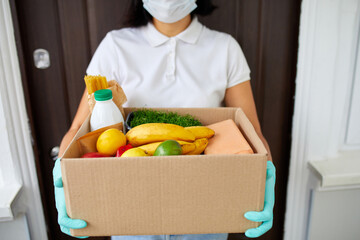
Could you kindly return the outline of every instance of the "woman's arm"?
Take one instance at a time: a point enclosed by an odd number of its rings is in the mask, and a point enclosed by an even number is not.
[[[67,133],[64,136],[61,142],[58,157],[61,157],[69,144],[85,120],[89,113],[89,109],[87,101],[87,90],[85,89],[84,93],[81,99],[80,103],[73,121],[71,126]]]
[[[227,89],[225,95],[225,105],[228,107],[241,107],[244,112],[250,121],[253,125],[258,135],[264,144],[268,152],[268,160],[272,161],[270,149],[268,144],[262,133],[256,110],[255,104],[252,92],[250,81],[246,81]]]

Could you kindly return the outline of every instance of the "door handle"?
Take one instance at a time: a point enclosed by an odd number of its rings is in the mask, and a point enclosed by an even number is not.
[[[56,146],[52,148],[50,152],[50,156],[53,161],[56,161],[58,157],[60,147],[59,149],[59,146]]]

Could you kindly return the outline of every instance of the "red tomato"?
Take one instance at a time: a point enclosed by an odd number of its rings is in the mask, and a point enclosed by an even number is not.
[[[116,157],[121,157],[121,156],[125,151],[130,149],[133,148],[131,144],[127,144],[127,145],[120,147],[118,149],[116,153]]]
[[[109,155],[103,154],[96,152],[89,152],[91,153],[87,153],[82,156],[82,158],[95,158],[108,157],[112,157]]]

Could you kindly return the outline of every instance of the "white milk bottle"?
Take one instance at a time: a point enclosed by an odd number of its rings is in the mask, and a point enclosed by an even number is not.
[[[94,95],[96,102],[95,106],[94,106],[90,120],[91,131],[92,131],[108,126],[122,122],[124,127],[124,120],[120,110],[115,104],[112,99],[112,91],[109,89],[103,89],[95,92]]]

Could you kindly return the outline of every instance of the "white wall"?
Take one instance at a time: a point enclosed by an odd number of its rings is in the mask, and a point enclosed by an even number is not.
[[[312,210],[310,213],[310,217],[308,237],[309,240],[319,240],[323,239],[330,240],[358,240],[360,235],[360,230],[359,226],[360,220],[360,210],[359,206],[360,196],[360,189],[336,189],[338,190],[320,191],[316,191],[313,196],[311,202]]]
[[[351,128],[349,124],[355,115],[350,113],[352,107],[359,111],[360,105],[353,97],[356,93],[355,82],[359,81],[356,77],[357,57],[359,40],[360,8],[360,0],[303,0],[301,10],[298,63],[297,71],[291,154],[289,176],[285,222],[285,229],[284,240],[303,240],[308,238],[310,224],[309,217],[316,206],[312,205],[311,192],[314,196],[322,191],[321,173],[319,178],[310,171],[309,162],[314,161],[324,161],[323,169],[332,169],[335,176],[337,170],[349,170],[355,176],[354,180],[359,179],[360,172],[352,171],[351,161],[345,160],[344,156],[355,154],[344,154],[344,151],[352,151],[360,148],[360,144],[356,144],[360,135],[356,136],[357,140],[353,139],[351,146],[346,139]],[[347,233],[342,239],[351,239],[356,231]],[[343,222],[357,220],[350,216],[338,220]],[[334,169],[330,164],[335,162],[342,161],[338,169]],[[347,178],[348,184],[360,184]],[[326,230],[330,233],[333,228],[330,224]],[[337,188],[340,197],[343,186]],[[315,234],[316,228],[312,228],[312,234]],[[347,176],[341,175],[337,176],[342,178]],[[323,202],[320,204],[329,204],[329,202]],[[360,200],[353,199],[354,203]],[[360,160],[360,155],[356,160]]]
[[[15,220],[7,222],[2,222],[0,225],[0,238],[3,240],[30,240],[30,236],[28,228],[27,220],[25,214],[20,214],[22,215],[17,216]]]

